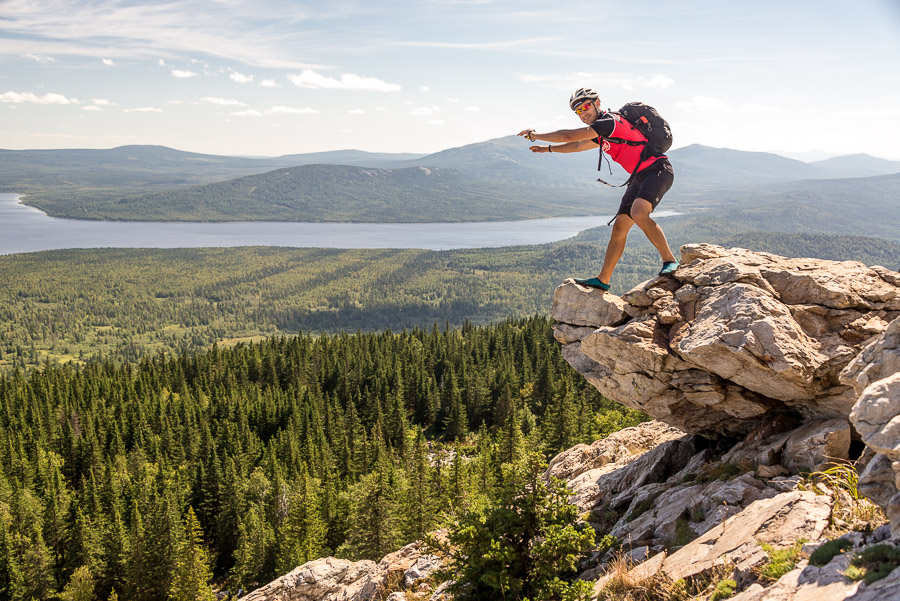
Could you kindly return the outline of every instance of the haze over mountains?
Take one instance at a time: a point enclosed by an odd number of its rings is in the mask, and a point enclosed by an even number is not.
[[[0,150],[0,191],[26,193],[26,201],[53,215],[88,219],[366,221],[444,221],[510,219],[567,215],[604,214],[614,210],[622,191],[597,184],[597,151],[554,155],[530,153],[527,140],[509,135],[428,155],[381,153],[348,150],[264,158],[228,157],[184,152],[160,146],[127,146],[106,150]],[[669,151],[676,173],[676,183],[666,200],[679,201],[678,210],[721,206],[736,196],[775,199],[798,194],[825,195],[835,201],[835,194],[878,194],[883,181],[864,182],[880,175],[900,173],[900,163],[860,154],[807,163],[771,153],[749,152],[693,145]],[[614,163],[604,161],[601,177],[613,183],[623,183],[628,175]],[[859,178],[860,182],[829,185],[828,180]],[[379,168],[377,178],[370,169]]]

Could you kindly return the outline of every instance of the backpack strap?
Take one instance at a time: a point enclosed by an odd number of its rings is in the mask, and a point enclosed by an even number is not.
[[[619,113],[610,111],[609,113],[616,116],[620,120],[629,125],[631,129],[636,131],[646,138],[644,141],[630,140],[616,137],[600,138],[612,143],[623,144],[630,146],[644,146],[637,163],[626,182],[617,186],[609,183],[600,178],[597,181],[611,187],[623,187],[628,185],[632,182],[639,167],[649,156],[649,152],[653,151],[653,146],[649,142],[644,134],[632,123],[626,119]],[[600,162],[598,165],[598,171],[602,169],[603,151],[602,141],[600,147]]]
[[[628,143],[634,146],[641,145],[645,146],[635,166],[635,167],[624,184],[616,185],[611,184],[599,177],[597,181],[611,187],[623,187],[629,185],[633,180],[642,163],[649,157],[647,152],[652,148],[645,142],[639,142],[635,143]],[[601,170],[603,155],[602,147],[601,145],[600,154],[600,165],[598,165],[598,171]],[[607,139],[613,141],[616,139]],[[632,142],[630,141],[622,141],[625,142]]]

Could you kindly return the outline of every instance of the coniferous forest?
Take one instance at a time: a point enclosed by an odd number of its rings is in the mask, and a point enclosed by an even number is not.
[[[451,251],[290,249],[98,250],[53,251],[0,257],[0,458],[0,600],[213,599],[214,591],[247,592],[311,559],[327,555],[374,560],[434,530],[470,518],[514,494],[514,461],[537,449],[546,458],[579,442],[589,442],[647,418],[604,398],[563,361],[546,316],[554,288],[564,277],[591,273],[601,261],[605,230],[592,230],[567,241],[539,246]],[[897,242],[873,238],[738,231],[726,221],[707,221],[705,230],[674,217],[665,227],[673,246],[696,240],[768,250],[779,254],[862,261],[896,268]],[[659,255],[636,235],[616,271],[615,291],[620,293],[655,274]]]
[[[247,591],[308,560],[328,554],[355,559],[375,559],[448,523],[457,512],[488,503],[502,486],[502,467],[532,447],[548,455],[579,442],[587,442],[647,418],[604,399],[564,363],[545,317],[532,317],[488,325],[331,335],[278,337],[192,355],[159,356],[122,364],[99,360],[83,366],[51,365],[28,372],[15,368],[0,377],[0,599],[117,599],[211,598],[214,588]]]

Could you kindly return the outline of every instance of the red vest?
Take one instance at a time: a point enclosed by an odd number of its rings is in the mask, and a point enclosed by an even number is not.
[[[606,153],[629,173],[633,173],[645,146],[641,145],[632,146],[627,144],[611,142],[605,138],[601,138],[601,150]],[[625,140],[646,141],[644,135],[625,120],[620,115],[611,113],[615,121],[615,127],[611,137]],[[668,158],[664,155],[659,156],[652,156],[642,161],[637,171],[641,171],[661,158]]]

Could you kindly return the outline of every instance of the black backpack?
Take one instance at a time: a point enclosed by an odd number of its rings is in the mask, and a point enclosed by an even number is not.
[[[658,113],[656,109],[642,102],[629,102],[618,111],[613,113],[620,115],[633,129],[637,129],[647,141],[626,140],[621,138],[604,138],[613,143],[619,143],[634,146],[644,146],[638,166],[647,158],[656,154],[663,154],[671,148],[673,140],[671,129],[667,121]],[[637,166],[626,182],[617,187],[625,186],[631,183],[637,170]],[[603,153],[601,144],[600,164],[598,166],[598,172],[602,167]],[[601,179],[597,179],[602,183],[612,186]]]

